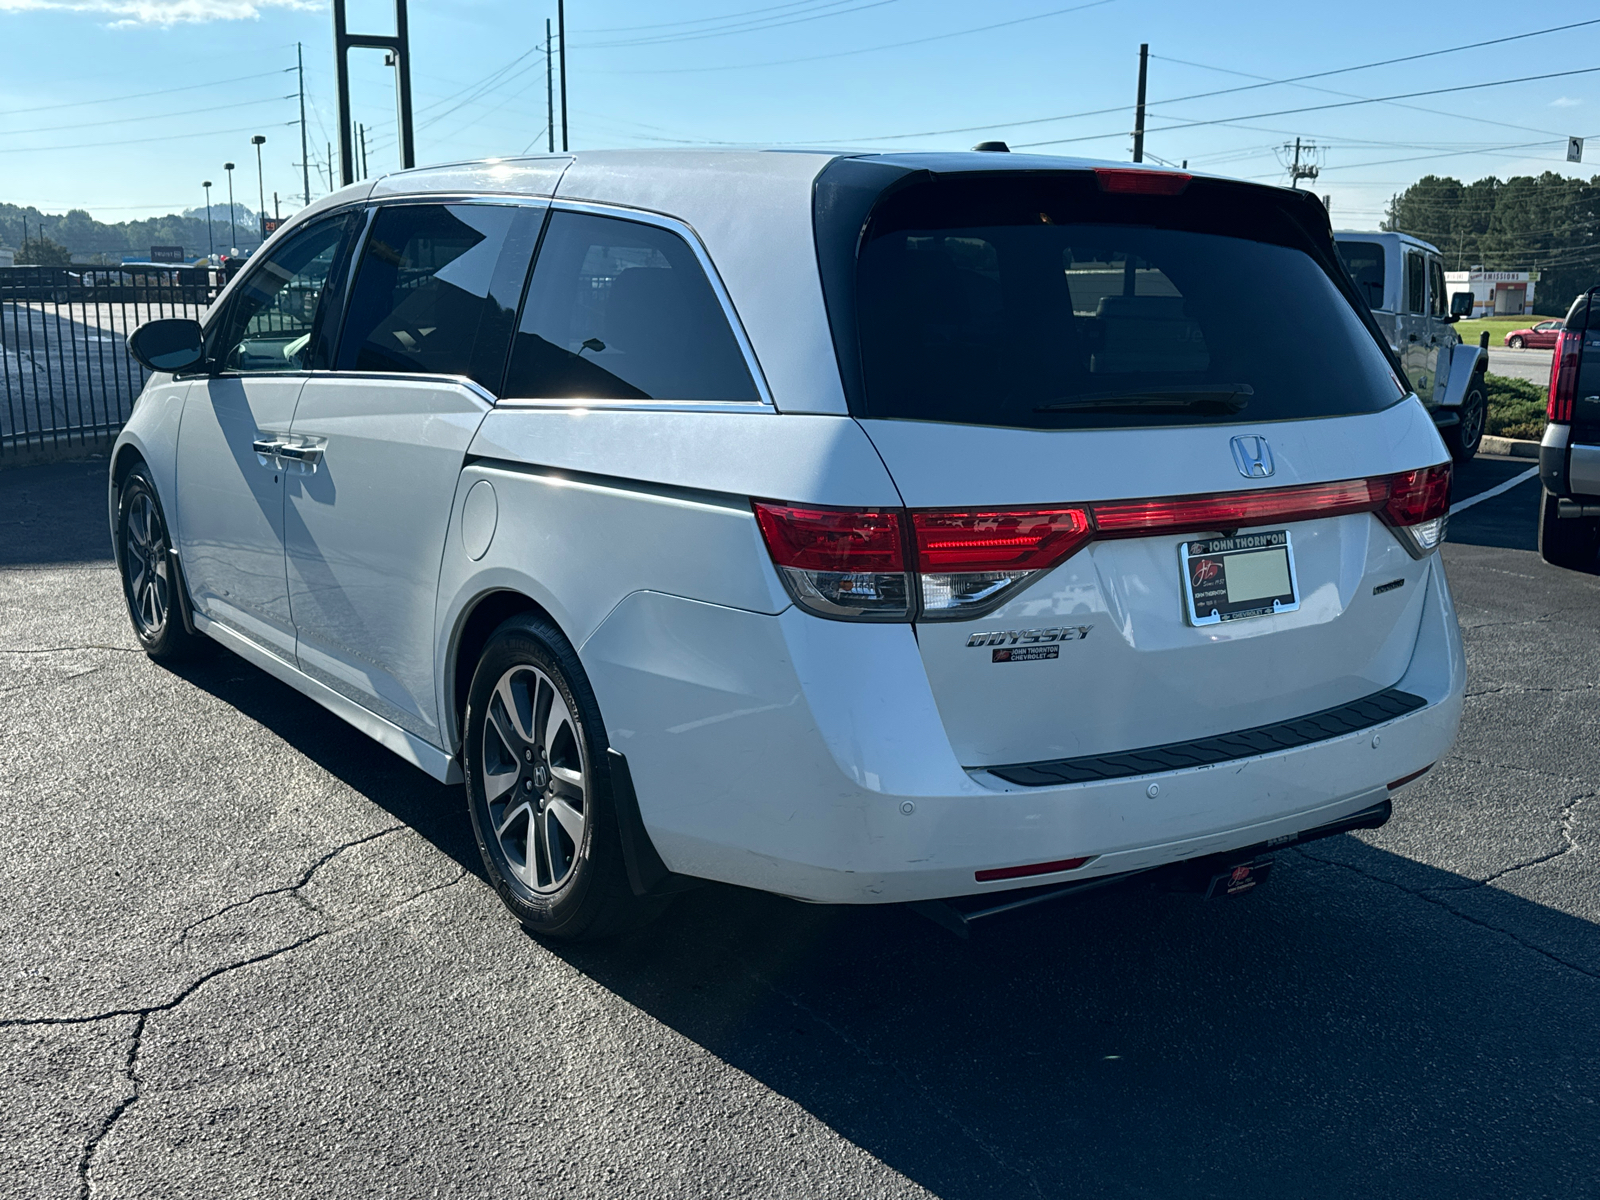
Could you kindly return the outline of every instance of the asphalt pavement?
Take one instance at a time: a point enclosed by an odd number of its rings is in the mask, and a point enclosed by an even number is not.
[[[1502,376],[1522,379],[1542,385],[1548,384],[1550,375],[1553,349],[1523,349],[1517,350],[1490,346],[1488,372]]]
[[[1130,887],[1018,913],[962,942],[908,910],[814,907],[716,885],[682,896],[659,924],[627,942],[580,948],[541,945],[515,926],[481,878],[460,791],[440,786],[263,673],[226,653],[176,671],[149,662],[132,640],[105,534],[104,463],[0,470],[0,1040],[0,1197],[949,1197],[1571,1197],[1600,1195],[1600,715],[1600,577],[1548,568],[1532,549],[1537,481],[1457,513],[1444,554],[1466,638],[1471,684],[1461,736],[1451,756],[1400,796],[1389,826],[1283,853],[1269,885],[1221,902]],[[1527,462],[1484,457],[1458,474],[1458,499],[1516,476]]]

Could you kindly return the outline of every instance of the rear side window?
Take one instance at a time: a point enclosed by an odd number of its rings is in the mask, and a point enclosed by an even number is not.
[[[555,212],[542,244],[516,337],[504,394],[526,398],[656,399],[696,401],[754,401],[760,399],[724,311],[691,248],[673,232],[643,223],[573,212]]]
[[[1407,300],[1407,313],[1426,315],[1426,278],[1424,258],[1419,252],[1407,251],[1405,255]]]
[[[1272,232],[1293,243],[1294,227],[1248,204],[1189,204],[1186,197],[1103,196],[1092,184],[988,180],[927,183],[907,188],[873,214],[857,263],[856,308],[862,373],[862,415],[1037,428],[1188,424],[1281,419],[1371,411],[1391,405],[1404,395],[1380,349],[1324,266],[1303,249],[1239,235],[1246,230]]]
[[[499,389],[517,305],[545,210],[529,206],[409,204],[382,208],[375,217],[354,283],[336,366],[341,370],[467,375],[491,391]]]
[[[1385,305],[1385,251],[1382,243],[1339,241],[1336,245],[1347,269],[1370,308],[1381,311]]]

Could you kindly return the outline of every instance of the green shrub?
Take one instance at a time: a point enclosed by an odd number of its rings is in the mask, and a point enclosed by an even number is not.
[[[1511,438],[1537,440],[1542,437],[1545,424],[1547,389],[1530,381],[1487,374],[1486,378],[1488,406],[1486,432],[1491,435]]]

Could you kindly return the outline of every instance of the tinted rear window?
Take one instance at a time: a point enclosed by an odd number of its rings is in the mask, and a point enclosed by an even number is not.
[[[1380,348],[1326,270],[1294,241],[1307,236],[1267,203],[1220,204],[1190,198],[1101,195],[1091,178],[1059,176],[1044,180],[997,177],[935,181],[905,188],[873,212],[858,258],[855,301],[862,372],[862,415],[1036,428],[1252,422],[1375,411],[1394,403],[1403,395]]]
[[[1336,243],[1342,259],[1362,296],[1372,309],[1384,309],[1385,265],[1385,250],[1381,243],[1346,241],[1341,240]]]

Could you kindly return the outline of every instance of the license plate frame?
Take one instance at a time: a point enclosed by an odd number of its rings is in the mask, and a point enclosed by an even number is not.
[[[1198,627],[1295,611],[1300,607],[1300,593],[1290,532],[1285,529],[1221,537],[1189,539],[1180,544],[1181,581],[1187,622]],[[1248,594],[1233,600],[1228,581],[1229,560],[1238,563],[1234,574]],[[1280,568],[1288,587],[1277,586]],[[1275,561],[1281,551],[1281,563]]]

